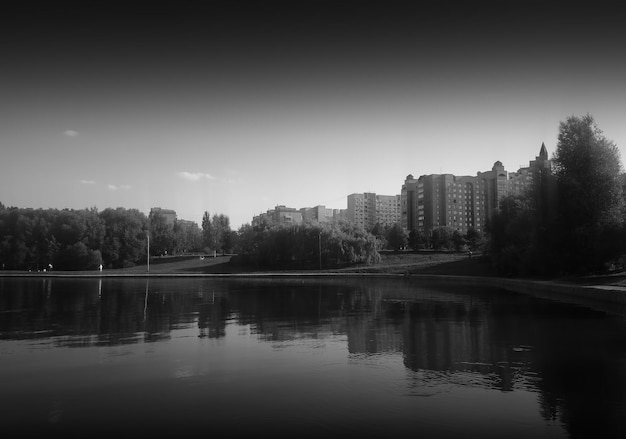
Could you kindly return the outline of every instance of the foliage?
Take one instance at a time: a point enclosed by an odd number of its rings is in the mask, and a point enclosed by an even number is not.
[[[403,229],[401,225],[396,223],[387,230],[386,237],[388,244],[389,248],[393,250],[398,250],[402,249],[406,247],[408,243],[408,233]]]
[[[150,231],[150,245],[151,253],[156,254],[203,250],[202,234],[197,225],[180,222],[168,225],[163,216],[157,213],[151,215],[149,219],[137,209],[106,209],[100,213],[96,208],[76,210],[6,208],[0,205],[0,265],[3,269],[30,270],[36,271],[46,269],[52,265],[55,270],[96,270],[101,263],[108,268],[123,268],[145,263],[146,259],[148,231]]]
[[[202,251],[204,246],[202,232],[196,223],[187,224],[180,221],[176,221],[173,226],[173,244],[175,249],[175,253],[198,252]]]
[[[485,238],[481,232],[477,229],[470,227],[466,233],[464,237],[465,240],[469,249],[473,251],[480,250],[484,247],[485,243]]]
[[[409,234],[407,243],[410,248],[414,250],[424,249],[429,247],[430,243],[425,234],[413,228]]]
[[[213,242],[213,235],[211,217],[209,212],[205,211],[203,215],[201,227],[202,229],[203,242],[204,246],[208,248],[212,248]]]
[[[454,248],[454,244],[453,237],[455,229],[450,226],[441,226],[433,229],[432,234],[431,240],[433,248],[437,250],[449,250]]]
[[[171,253],[175,245],[174,224],[168,224],[166,217],[157,211],[151,211],[148,218],[149,222],[150,244],[150,254],[155,256]]]
[[[572,116],[560,124],[557,148],[553,158],[554,172],[557,181],[559,198],[558,203],[559,242],[564,257],[564,268],[568,271],[587,271],[598,270],[608,261],[616,257],[615,251],[604,251],[612,247],[605,239],[614,240],[614,234],[607,231],[616,230],[623,221],[621,177],[622,168],[619,151],[616,145],[605,137],[590,114],[580,118]]]
[[[452,235],[452,242],[454,249],[458,251],[462,250],[466,248],[466,241],[465,239],[459,230],[454,230],[453,234]]]
[[[521,197],[506,197],[500,201],[499,212],[488,222],[489,244],[488,249],[495,264],[502,274],[517,275],[552,275],[561,273],[580,274],[604,270],[608,264],[617,259],[625,250],[626,231],[624,225],[621,178],[622,169],[619,151],[613,142],[605,138],[590,114],[580,118],[572,116],[560,123],[557,148],[552,159],[553,173],[538,171],[533,176],[533,185],[527,194]]]
[[[362,263],[375,263],[380,261],[380,256],[377,249],[377,239],[371,234],[347,222],[329,224],[323,223],[310,223],[295,225],[278,225],[254,227],[248,225],[242,226],[239,231],[239,240],[235,251],[248,263],[271,268],[303,268],[336,267],[349,264]]]
[[[105,266],[111,268],[121,268],[133,266],[146,259],[147,245],[147,232],[149,228],[147,216],[136,209],[113,208],[107,208],[101,214],[105,227],[105,238],[103,243],[102,254]]]
[[[494,264],[500,273],[510,275],[525,274],[526,260],[530,253],[532,242],[532,217],[530,213],[528,197],[523,196],[506,196],[500,200],[498,211],[488,223],[487,229],[490,236],[489,245],[489,252],[492,256]]]
[[[53,265],[55,270],[93,270],[97,269],[101,262],[102,258],[99,250],[94,250],[87,248],[86,244],[82,242],[78,242],[65,247],[56,254]]]
[[[223,214],[214,214],[212,218],[206,210],[203,216],[202,225],[204,245],[208,248],[217,252],[221,252],[224,254],[232,249],[234,240],[231,232],[229,217]]]

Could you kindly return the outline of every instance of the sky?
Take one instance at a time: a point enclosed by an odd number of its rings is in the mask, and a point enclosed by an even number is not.
[[[201,222],[204,212],[226,214],[235,230],[274,206],[347,208],[347,196],[353,193],[399,194],[406,176],[443,173],[470,175],[489,170],[498,159],[508,171],[515,171],[537,156],[543,142],[551,156],[555,151],[560,121],[591,113],[604,135],[622,149],[626,144],[626,45],[626,9],[618,5],[596,12],[592,6],[578,10],[519,3],[487,8],[446,3],[446,7],[339,6],[323,3],[299,3],[298,9],[275,8],[264,2],[194,10],[181,3],[142,9],[94,2],[80,10],[56,4],[45,9],[8,10],[0,18],[0,202],[7,206],[42,208],[136,208],[148,214],[152,206],[176,210],[178,218]]]

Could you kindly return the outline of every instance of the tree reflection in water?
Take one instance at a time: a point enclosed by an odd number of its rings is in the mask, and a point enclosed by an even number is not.
[[[246,337],[258,344],[270,343],[274,352],[296,348],[319,355],[343,345],[347,352],[347,368],[354,364],[385,370],[398,358],[406,374],[390,388],[399,395],[425,397],[466,390],[474,392],[536,393],[536,408],[546,423],[560,422],[572,437],[587,437],[601,429],[617,436],[624,433],[622,421],[626,399],[626,325],[623,318],[580,306],[564,304],[499,290],[439,283],[424,283],[409,279],[148,279],[142,278],[112,279],[0,278],[0,342],[21,341],[26,351],[42,344],[57,348],[85,348],[168,344],[182,347],[191,342],[177,333],[195,329],[196,350],[208,349],[203,340],[227,342],[231,337]],[[181,349],[177,363],[191,361],[191,356]],[[180,376],[190,376],[179,365]],[[228,328],[241,328],[235,335]]]

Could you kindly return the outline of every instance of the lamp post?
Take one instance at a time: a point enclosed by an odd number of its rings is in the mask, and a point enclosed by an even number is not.
[[[147,238],[147,270],[148,274],[150,270],[150,257],[149,253],[150,249],[150,239],[148,231],[146,234]]]
[[[321,244],[321,234],[322,236],[321,230],[318,235],[319,253],[319,268],[320,272],[322,268],[322,261]]]

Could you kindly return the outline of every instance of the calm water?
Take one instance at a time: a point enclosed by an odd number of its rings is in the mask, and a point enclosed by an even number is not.
[[[272,434],[276,437],[404,437],[558,438],[569,437],[626,437],[626,319],[621,316],[494,289],[419,282],[414,279],[360,280],[96,279],[0,279],[0,430],[5,438],[60,433],[85,437],[139,434],[149,437],[192,435],[235,437]]]

